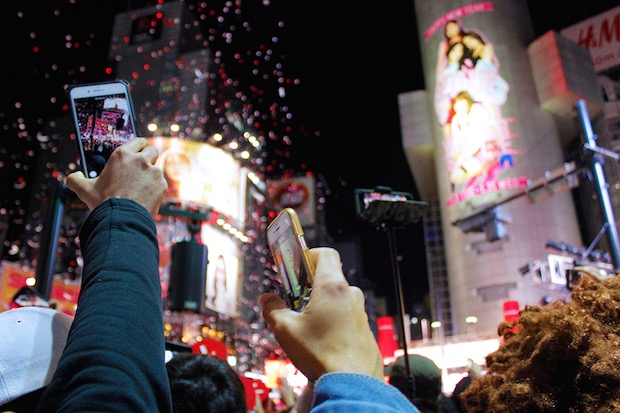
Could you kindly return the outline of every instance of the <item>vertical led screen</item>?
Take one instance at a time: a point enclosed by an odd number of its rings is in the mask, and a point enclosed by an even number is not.
[[[229,233],[223,231],[219,228],[208,224],[204,224],[201,231],[202,243],[207,245],[208,253],[207,278],[206,281],[206,303],[205,307],[221,314],[232,316],[236,315],[237,311],[237,305],[239,298],[239,289],[241,285],[240,279],[241,275],[239,261],[240,251],[238,246]]]
[[[506,102],[511,87],[501,74],[502,65],[495,51],[493,39],[481,28],[465,24],[468,15],[480,13],[492,13],[494,8],[492,2],[483,2],[454,9],[440,17],[424,34],[425,40],[433,36],[441,37],[437,51],[436,80],[434,94],[434,107],[437,121],[442,133],[442,147],[450,193],[446,205],[453,206],[476,197],[503,190],[524,188],[527,184],[527,178],[515,175],[513,168],[518,160],[511,141],[519,136],[510,128],[515,119],[503,115],[502,107]]]

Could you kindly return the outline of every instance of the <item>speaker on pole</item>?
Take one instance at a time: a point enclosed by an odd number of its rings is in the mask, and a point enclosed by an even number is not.
[[[170,276],[168,290],[168,309],[175,311],[191,311],[199,313],[203,312],[204,308],[206,281],[206,273],[208,260],[207,255],[207,246],[200,243],[194,238],[189,239],[191,240],[178,242],[171,247],[171,259]]]

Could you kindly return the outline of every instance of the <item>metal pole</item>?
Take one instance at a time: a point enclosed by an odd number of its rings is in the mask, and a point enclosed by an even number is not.
[[[608,227],[607,234],[613,265],[616,270],[620,269],[620,254],[619,249],[620,243],[615,219],[606,181],[602,164],[597,155],[592,155],[591,160],[592,168],[596,182],[599,198],[601,202],[601,210],[605,221]],[[596,140],[587,111],[585,100],[581,99],[575,103],[582,128],[585,144],[593,150],[597,148]]]
[[[38,254],[37,265],[35,274],[36,280],[35,288],[47,299],[50,300],[58,249],[58,242],[64,211],[64,193],[66,186],[63,181],[58,181],[53,183],[50,195],[50,203],[48,207],[47,218],[45,226],[41,236],[41,244]]]
[[[404,303],[401,280],[397,258],[397,254],[395,236],[395,230],[393,226],[387,227],[390,255],[391,255],[392,269],[394,281],[398,311],[400,322],[400,335],[402,339],[401,345],[402,345],[404,352],[405,374],[411,391],[413,392],[411,396],[415,395],[415,383],[411,374],[405,330],[405,314]]]

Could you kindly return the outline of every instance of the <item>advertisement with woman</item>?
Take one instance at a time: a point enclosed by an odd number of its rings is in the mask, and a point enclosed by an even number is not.
[[[238,310],[239,290],[242,284],[240,279],[242,276],[240,264],[240,251],[239,247],[229,234],[223,231],[219,228],[208,224],[203,224],[201,232],[202,242],[208,246],[208,258],[206,288],[206,300],[205,307],[218,313],[230,316],[235,316]]]
[[[234,158],[232,154],[220,148],[201,142],[196,142],[175,138],[154,137],[149,139],[150,144],[157,148],[160,154],[156,164],[162,168],[166,180],[168,184],[168,189],[165,195],[164,203],[170,202],[185,205],[206,205],[230,218],[242,221],[245,215],[243,206],[245,201],[244,196],[245,187],[242,181],[242,172],[240,162]]]
[[[448,206],[456,205],[473,197],[504,189],[514,189],[514,180],[502,181],[501,172],[514,166],[514,151],[511,144],[514,134],[509,131],[511,119],[503,118],[501,108],[506,101],[510,87],[500,74],[500,65],[494,50],[494,45],[481,31],[467,27],[458,19],[445,21],[437,55],[435,98],[435,111],[443,136],[442,143],[451,195],[448,201]]]

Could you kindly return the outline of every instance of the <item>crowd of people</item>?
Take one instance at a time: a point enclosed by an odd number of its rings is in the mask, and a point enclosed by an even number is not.
[[[166,363],[155,220],[167,186],[162,170],[155,165],[159,152],[144,139],[136,137],[115,150],[98,178],[86,178],[81,171],[68,176],[65,183],[91,210],[79,233],[85,263],[77,310],[74,319],[50,308],[21,307],[0,313],[0,412],[170,412],[179,413],[219,411],[268,413],[261,402],[249,407],[243,384],[238,374],[224,361],[204,355],[179,354]],[[293,311],[275,292],[258,297],[264,319],[292,363],[308,378],[309,384],[301,396],[288,402],[283,412],[302,413],[359,412],[620,412],[620,322],[620,277],[599,280],[584,275],[572,292],[572,300],[543,307],[527,306],[515,321],[498,326],[503,342],[499,349],[487,356],[487,374],[473,375],[455,401],[441,392],[441,370],[430,360],[417,355],[409,359],[414,374],[408,378],[397,362],[387,372],[365,311],[363,291],[345,281],[339,253],[334,248],[315,248],[310,251],[316,270],[312,297],[302,312]]]
[[[0,369],[0,381],[9,391],[1,394],[0,405],[4,411],[69,412],[101,411],[112,412],[174,412],[173,395],[166,366],[158,264],[159,260],[155,220],[167,186],[162,170],[156,166],[158,151],[142,138],[134,138],[115,150],[97,178],[86,178],[82,172],[75,172],[66,177],[66,185],[88,206],[90,212],[79,233],[84,263],[78,307],[59,358],[51,356],[44,360],[31,354],[22,354],[22,359],[13,362],[35,365],[42,379],[37,388],[12,388],[15,378],[24,374],[18,369]],[[315,248],[311,252],[316,271],[312,298],[302,313],[291,310],[276,293],[266,293],[259,298],[264,318],[288,357],[312,384],[312,412],[418,412],[415,406],[396,388],[384,382],[382,358],[365,311],[363,291],[345,281],[338,252],[331,248]],[[47,332],[55,342],[62,342],[63,331],[55,329]],[[36,336],[24,332],[18,341],[32,342]],[[1,348],[0,358],[13,356],[10,348]],[[0,324],[13,311],[24,311],[20,308],[0,314]],[[7,335],[19,334],[13,327],[1,331]]]

